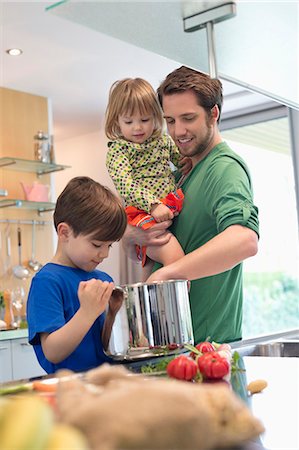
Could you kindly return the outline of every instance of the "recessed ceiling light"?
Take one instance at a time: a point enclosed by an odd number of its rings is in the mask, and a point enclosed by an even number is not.
[[[20,49],[18,48],[12,48],[5,51],[7,52],[7,53],[12,56],[18,56],[22,54],[24,52]]]

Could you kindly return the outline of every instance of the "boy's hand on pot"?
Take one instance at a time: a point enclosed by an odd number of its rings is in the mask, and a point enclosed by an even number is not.
[[[112,282],[103,281],[95,279],[80,282],[78,290],[78,295],[80,303],[80,307],[84,313],[89,319],[94,321],[98,316],[104,312],[106,308],[112,293],[114,286]]]
[[[119,289],[114,289],[112,292],[109,302],[109,311],[112,315],[116,315],[116,314],[119,310],[121,307],[123,303],[124,296],[123,292]]]

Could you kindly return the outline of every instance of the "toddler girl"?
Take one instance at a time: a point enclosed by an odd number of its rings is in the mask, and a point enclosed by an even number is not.
[[[163,124],[163,115],[155,91],[148,82],[140,78],[133,79],[128,78],[115,82],[110,89],[109,98],[106,114],[105,132],[109,140],[106,166],[117,190],[124,201],[128,218],[128,223],[146,229],[155,223],[173,219],[181,210],[184,196],[181,189],[176,189],[175,179],[170,166],[170,162],[176,166],[180,165],[180,170],[184,174],[191,170],[192,164],[190,158],[181,158],[178,149],[170,137],[162,132]],[[144,266],[146,259],[146,255],[153,260],[167,265],[184,256],[184,252],[176,238],[172,235],[168,243],[160,246],[137,247],[137,255]]]

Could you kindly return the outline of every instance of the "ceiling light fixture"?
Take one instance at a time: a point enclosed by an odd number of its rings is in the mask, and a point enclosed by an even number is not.
[[[17,48],[12,48],[7,50],[6,49],[6,53],[7,53],[11,56],[19,56],[24,52],[21,49]]]

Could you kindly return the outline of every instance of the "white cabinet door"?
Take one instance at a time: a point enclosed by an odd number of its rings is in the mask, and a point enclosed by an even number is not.
[[[46,373],[41,367],[38,362],[36,357],[32,346],[28,342],[28,338],[23,338],[19,339],[15,339],[11,341],[12,349],[12,359],[13,375],[12,373],[13,380],[18,380],[31,378],[46,375]]]
[[[11,348],[11,344],[10,340],[2,340],[4,341],[0,341],[0,383],[10,381],[12,380],[12,361]]]

